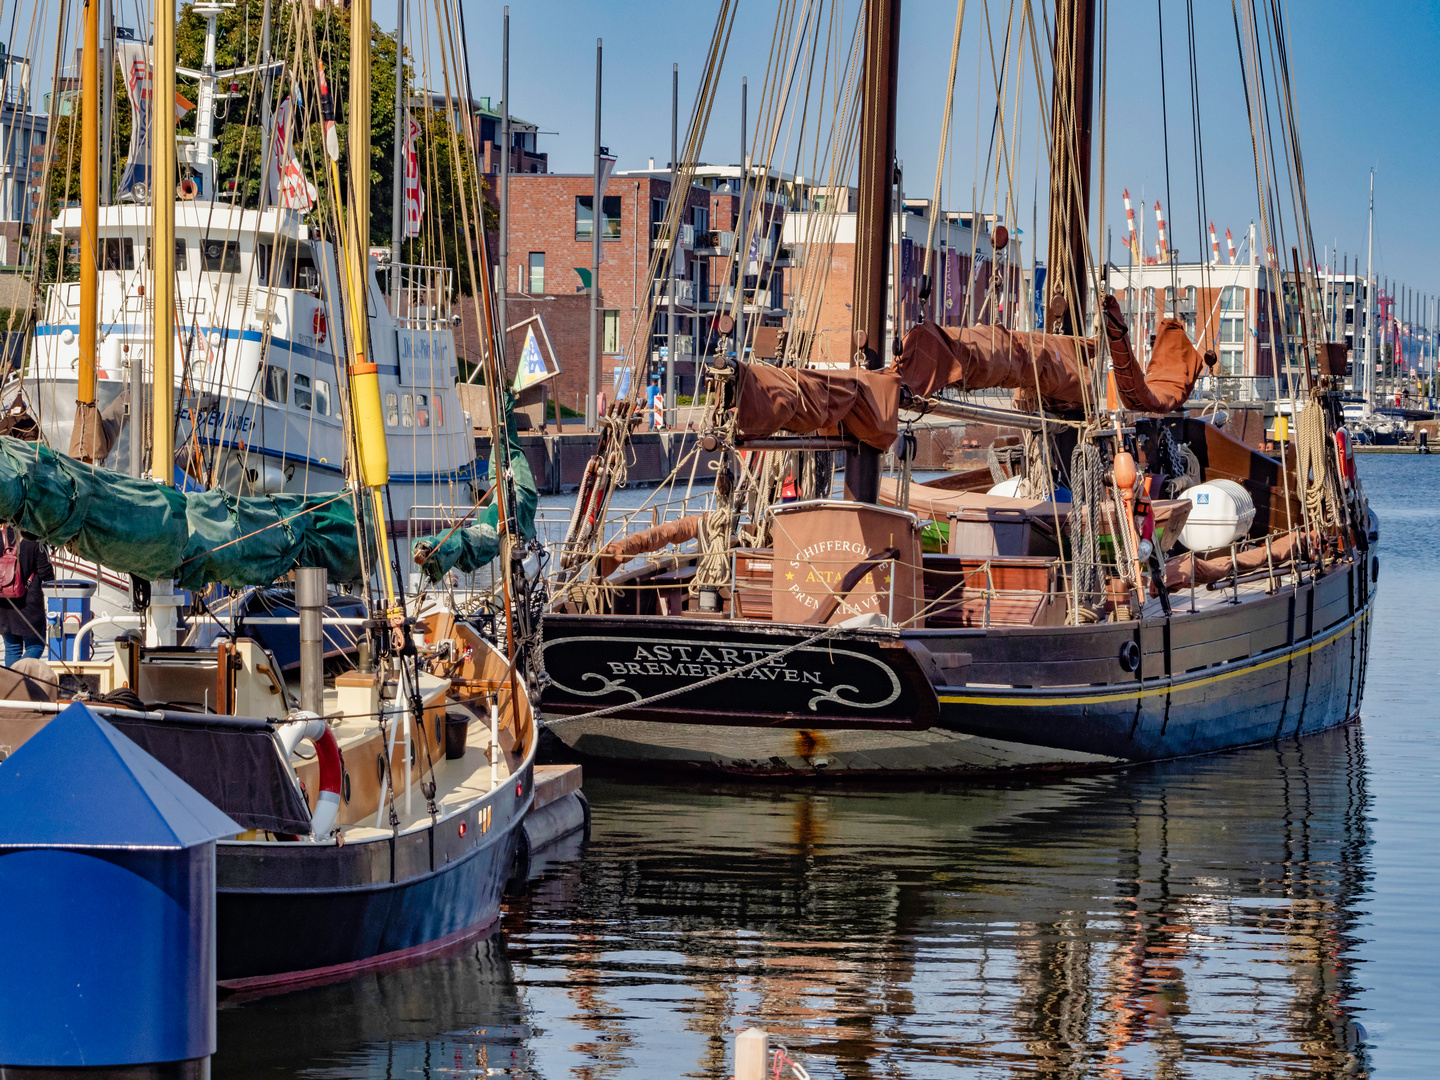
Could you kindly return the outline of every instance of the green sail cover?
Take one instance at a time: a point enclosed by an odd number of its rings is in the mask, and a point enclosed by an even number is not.
[[[413,542],[413,555],[430,582],[438,583],[452,568],[468,574],[489,564],[499,553],[498,505],[493,502],[477,514],[475,524],[451,531],[436,546],[434,538],[422,538]],[[521,448],[514,416],[514,397],[507,391],[505,398],[509,453],[517,503],[516,512],[519,535],[526,541],[535,536],[534,520],[539,496],[530,466]],[[496,458],[493,442],[488,474],[493,485],[497,477]]]
[[[194,590],[214,581],[234,587],[270,584],[298,566],[326,567],[331,582],[352,582],[362,578],[354,507],[349,493],[239,497],[217,490],[189,493],[83,463],[40,445],[0,436],[0,521],[14,523],[23,533],[115,571],[150,580],[176,579],[180,587]]]

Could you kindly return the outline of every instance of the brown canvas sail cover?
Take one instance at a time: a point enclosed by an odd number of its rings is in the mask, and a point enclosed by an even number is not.
[[[1239,551],[1233,558],[1229,553],[1208,558],[1200,558],[1189,552],[1170,558],[1165,565],[1166,587],[1172,591],[1228,580],[1233,576],[1241,576],[1269,568],[1280,574],[1288,571],[1289,565],[1298,552],[1303,559],[1312,548],[1296,530],[1274,536],[1268,548],[1260,544]],[[1151,593],[1155,596],[1158,592],[1152,583]]]
[[[1085,369],[1094,353],[1093,341],[1046,333],[1011,331],[999,326],[945,328],[926,321],[907,333],[899,366],[901,380],[913,395],[927,397],[950,385],[965,390],[1009,388],[1023,394],[1038,389],[1046,408],[1061,412],[1082,409],[1082,387]],[[1129,334],[1116,298],[1105,297],[1105,323],[1118,394],[1125,408],[1152,413],[1168,413],[1180,408],[1188,398],[1205,364],[1178,319],[1164,319],[1158,332],[1148,371],[1142,370],[1130,344]]]
[[[1082,382],[1091,351],[1090,342],[1065,335],[1012,331],[998,325],[948,328],[927,321],[913,328],[905,337],[898,368],[902,382],[914,396],[927,397],[950,385],[965,390],[1004,388],[1034,392],[1036,385],[1046,406],[1056,412],[1082,409]]]
[[[900,380],[895,372],[860,369],[831,370],[786,368],[756,363],[740,363],[736,393],[737,424],[742,437],[759,438],[783,431],[799,434],[844,432],[877,449],[888,450],[897,439]]]
[[[675,520],[662,522],[642,531],[613,540],[602,549],[597,560],[597,577],[607,577],[628,560],[642,554],[658,551],[670,544],[682,544],[699,536],[703,515],[690,515]]]
[[[1117,394],[1125,408],[1148,413],[1168,413],[1179,409],[1189,397],[1205,362],[1190,340],[1182,322],[1174,318],[1163,319],[1157,333],[1148,370],[1143,370],[1131,347],[1128,331],[1117,299],[1112,294],[1105,299],[1105,321]]]

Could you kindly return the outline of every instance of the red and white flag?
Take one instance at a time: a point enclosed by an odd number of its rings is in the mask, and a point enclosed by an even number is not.
[[[422,130],[421,124],[411,115],[408,119],[404,164],[404,235],[410,237],[419,236],[424,209],[424,197],[421,185],[416,141]]]
[[[313,204],[313,196],[300,164],[293,152],[291,98],[287,96],[280,104],[274,115],[274,134],[270,157],[269,183],[272,201],[279,207],[307,211]]]

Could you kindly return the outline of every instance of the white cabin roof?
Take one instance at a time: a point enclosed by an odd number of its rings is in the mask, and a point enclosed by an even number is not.
[[[272,207],[263,211],[238,208],[230,204],[193,201],[176,202],[176,234],[195,232],[211,236],[220,235],[269,237],[277,234],[300,240],[309,240],[309,230],[300,211]],[[147,235],[151,227],[151,209],[148,205],[118,204],[99,208],[99,235]],[[52,225],[52,234],[78,239],[81,231],[81,211],[79,207],[67,207],[57,214]]]

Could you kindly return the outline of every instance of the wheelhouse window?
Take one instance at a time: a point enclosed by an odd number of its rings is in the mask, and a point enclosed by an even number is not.
[[[289,397],[288,392],[288,373],[285,369],[271,365],[265,365],[262,392],[267,400],[280,404],[286,403]]]
[[[400,424],[403,428],[414,428],[416,423],[414,397],[410,394],[401,394]]]
[[[385,397],[385,426],[394,428],[398,426],[400,417],[398,398],[397,394],[387,393]]]
[[[313,395],[310,376],[296,373],[293,378],[292,395],[292,402],[297,408],[307,411],[311,411],[313,407]]]
[[[420,428],[428,428],[430,425],[430,418],[429,399],[428,395],[420,394],[416,394],[416,426]]]
[[[319,286],[319,274],[310,245],[306,243],[285,242],[281,244],[259,244],[256,248],[258,281],[262,287],[295,288],[312,292]]]
[[[202,267],[204,271],[230,274],[239,273],[240,269],[239,249],[239,241],[225,241],[206,239],[201,241]]]
[[[314,383],[314,412],[325,417],[331,415],[330,401],[331,395],[331,388],[329,382],[325,380],[316,379]]]
[[[118,238],[103,238],[101,270],[109,271],[133,270],[135,266],[134,241],[130,237]]]
[[[175,244],[174,269],[178,272],[183,272],[187,270],[187,242],[182,239],[176,239]],[[149,268],[153,265],[151,261],[151,242],[147,238],[146,245],[146,267]]]

